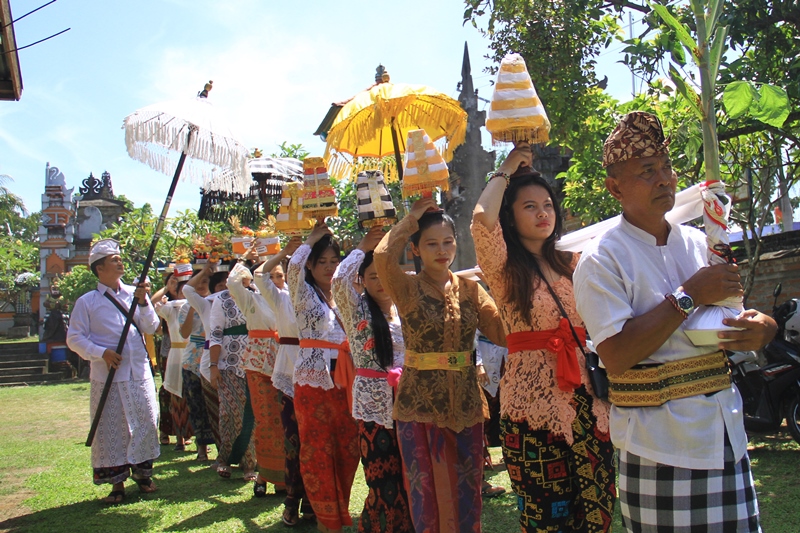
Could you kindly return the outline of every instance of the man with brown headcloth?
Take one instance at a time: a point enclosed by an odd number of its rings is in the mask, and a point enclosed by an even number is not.
[[[573,277],[578,310],[609,373],[611,410],[610,423],[612,441],[619,450],[619,494],[624,526],[633,532],[760,531],[755,489],[746,450],[747,440],[743,425],[741,396],[731,383],[722,346],[694,346],[685,333],[685,320],[697,307],[743,294],[737,265],[707,266],[707,247],[704,234],[696,229],[669,223],[664,216],[674,207],[677,177],[672,168],[666,139],[657,116],[635,111],[625,116],[604,143],[603,165],[607,169],[606,188],[621,204],[623,213],[618,225],[586,246]],[[734,319],[725,319],[724,325],[743,329],[718,334],[728,350],[756,350],[773,338],[777,327],[770,317],[748,309]],[[661,378],[666,374],[672,378],[667,385]]]
[[[81,296],[77,301],[70,319],[67,341],[70,348],[91,363],[90,378],[91,382],[90,417],[94,417],[110,368],[116,369],[112,385],[92,445],[92,462],[95,484],[112,483],[112,492],[102,501],[113,504],[123,502],[125,494],[124,482],[131,475],[142,493],[152,493],[157,489],[151,478],[153,463],[160,453],[157,429],[158,407],[152,373],[142,334],[155,332],[160,322],[143,287],[137,289],[120,282],[125,270],[120,254],[119,243],[112,239],[103,239],[92,246],[89,259],[90,268],[98,279],[97,289]],[[135,297],[138,304],[122,353],[115,353],[129,309]]]

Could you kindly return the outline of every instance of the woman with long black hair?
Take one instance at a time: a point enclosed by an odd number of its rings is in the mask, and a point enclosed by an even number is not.
[[[325,532],[341,530],[343,526],[353,525],[348,508],[352,485],[359,462],[357,426],[351,415],[346,390],[334,385],[333,373],[337,364],[345,364],[343,357],[350,358],[346,335],[331,290],[331,281],[340,260],[340,249],[329,228],[323,224],[318,224],[307,238],[306,242],[295,251],[289,264],[287,278],[299,332],[299,349],[294,374],[295,410],[301,443],[300,466],[306,493],[315,512],[318,530]]]
[[[381,227],[373,227],[359,244],[337,268],[332,281],[332,291],[340,311],[348,338],[356,374],[353,384],[352,414],[358,423],[361,460],[369,492],[365,501],[359,524],[358,532],[413,532],[407,494],[404,486],[401,456],[392,416],[393,402],[393,390],[387,379],[391,370],[402,368],[404,358],[404,345],[399,315],[391,297],[382,286],[373,261],[373,250],[384,235]],[[355,290],[356,283],[364,287],[363,294]]]
[[[585,340],[583,323],[577,312],[573,293],[572,276],[578,256],[555,248],[564,223],[557,200],[548,182],[531,168],[532,155],[527,143],[519,143],[489,180],[475,208],[472,230],[479,265],[498,305],[507,336],[508,355],[500,389],[503,453],[513,488],[519,497],[522,530],[528,532],[551,531],[598,532],[610,529],[615,497],[613,455],[608,426],[609,406],[595,396],[590,384],[581,347]]]

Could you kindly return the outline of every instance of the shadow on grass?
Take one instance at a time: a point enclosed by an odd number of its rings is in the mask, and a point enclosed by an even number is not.
[[[117,505],[102,504],[99,499],[110,491],[110,485],[105,485],[92,492],[91,499],[65,504],[54,503],[51,507],[26,514],[0,523],[0,530],[17,531],[57,532],[86,531],[191,531],[207,528],[212,531],[214,525],[233,520],[237,530],[260,531],[266,525],[279,520],[284,497],[272,494],[258,500],[252,497],[252,484],[241,480],[241,470],[234,470],[234,478],[224,480],[208,467],[209,463],[197,463],[191,454],[163,450],[154,468],[154,478],[159,489],[155,494],[142,495],[130,478],[126,483],[126,497],[124,503]],[[53,471],[37,485],[37,492],[43,491],[38,485],[51,486],[56,490],[63,490],[63,479],[55,485],[57,473]],[[85,478],[80,478],[81,492],[86,492],[87,487],[83,486]]]

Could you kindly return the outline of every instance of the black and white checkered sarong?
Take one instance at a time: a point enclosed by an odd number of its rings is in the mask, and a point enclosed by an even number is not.
[[[660,464],[622,450],[619,456],[619,500],[625,528],[629,531],[637,533],[724,533],[761,532],[756,494],[748,454],[744,455],[740,461],[734,462],[733,450],[725,437],[724,470],[695,470]]]

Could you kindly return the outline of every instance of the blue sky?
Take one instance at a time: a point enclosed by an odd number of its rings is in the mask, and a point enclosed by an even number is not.
[[[394,82],[427,84],[456,98],[464,43],[469,42],[474,80],[483,97],[491,97],[490,76],[484,73],[488,43],[471,25],[462,26],[462,0],[408,0],[399,3],[380,0],[297,1],[251,0],[142,0],[134,2],[115,0],[62,0],[14,24],[18,46],[23,46],[71,26],[66,34],[19,52],[24,88],[20,102],[0,102],[0,173],[12,176],[11,190],[22,197],[30,211],[39,210],[47,163],[60,168],[72,188],[91,173],[111,172],[115,194],[124,194],[138,206],[148,201],[160,210],[170,179],[127,157],[121,125],[124,117],[138,108],[161,101],[193,97],[208,79],[215,80],[210,100],[225,112],[242,141],[269,154],[282,142],[301,143],[315,155],[323,155],[324,143],[312,134],[333,102],[348,98],[372,83],[376,65],[385,64]],[[630,98],[630,75],[619,61],[617,42],[600,58],[599,77],[609,75],[609,91],[620,100]],[[184,181],[178,187],[171,210],[199,207],[198,186]],[[47,0],[10,0],[16,17],[41,5]]]

